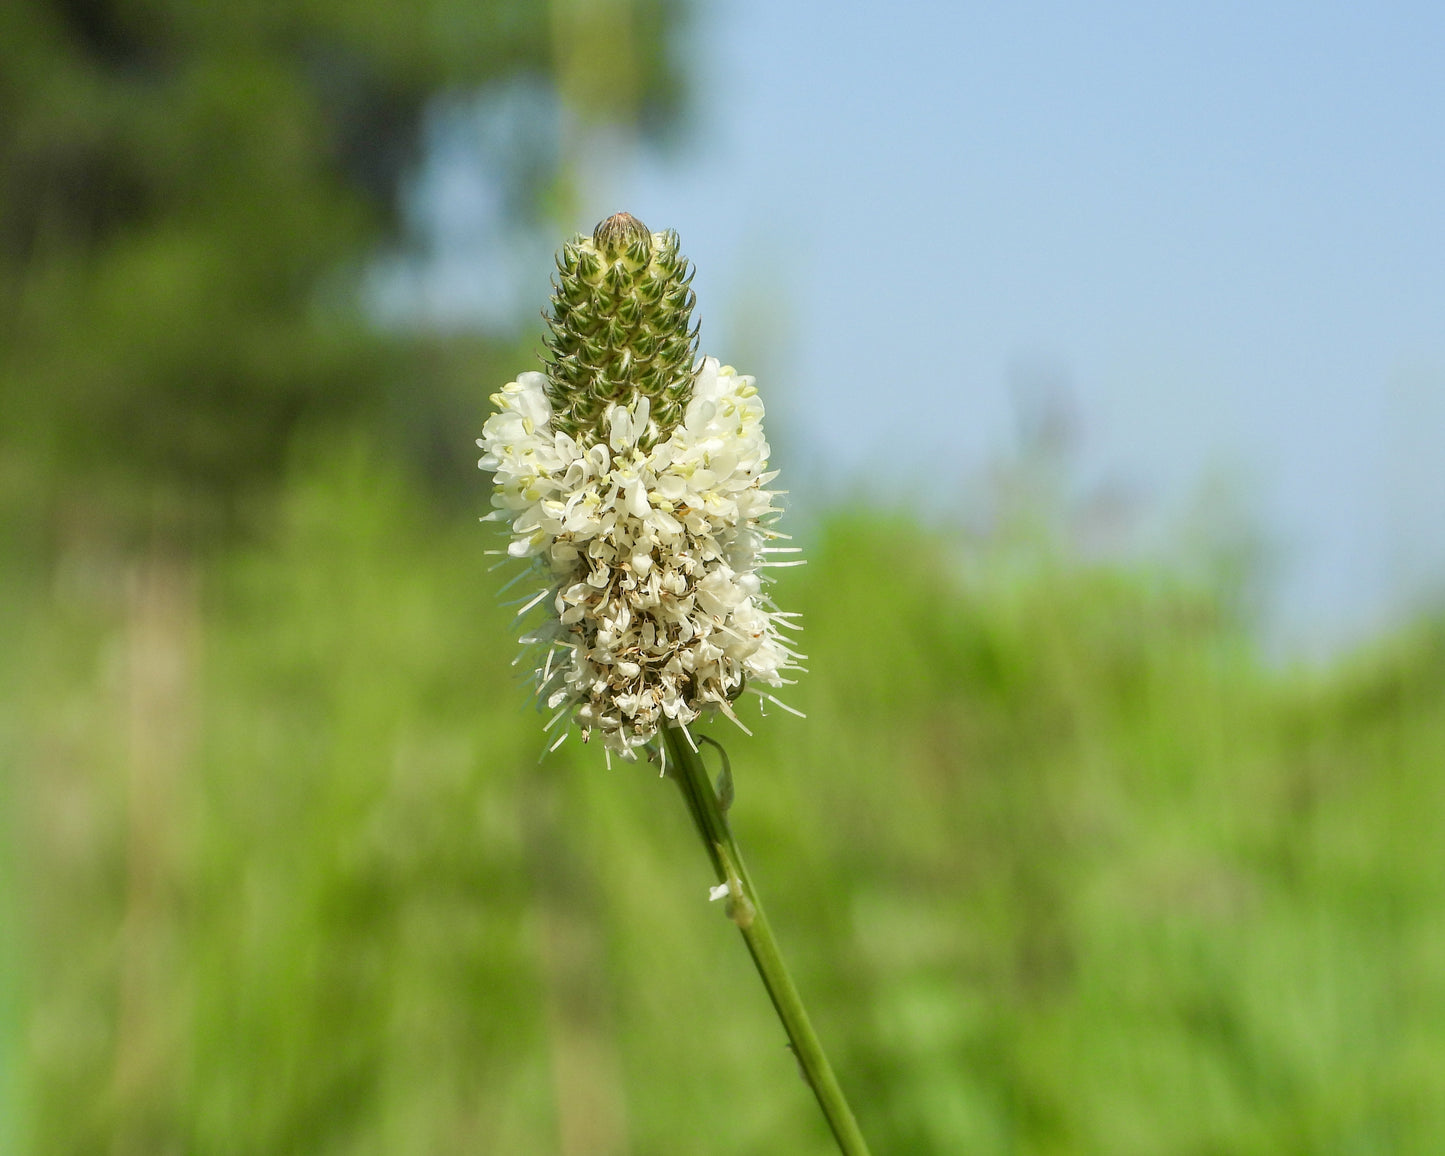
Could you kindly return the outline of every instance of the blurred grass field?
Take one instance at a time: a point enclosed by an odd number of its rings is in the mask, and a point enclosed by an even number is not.
[[[733,929],[705,894],[710,877],[674,788],[645,766],[604,766],[601,751],[572,744],[540,763],[541,727],[510,664],[515,644],[484,550],[497,543],[468,516],[441,515],[384,455],[342,439],[297,455],[273,526],[198,559],[127,553],[77,532],[49,556],[12,525],[0,563],[0,758],[5,763],[0,1028],[0,1148],[20,1154],[642,1154],[827,1153],[831,1144]],[[1154,568],[1087,565],[1047,551],[977,548],[882,513],[837,513],[792,525],[810,563],[779,578],[777,600],[803,613],[811,671],[787,697],[808,720],[770,711],[751,740],[721,728],[738,782],[734,821],[811,1011],[875,1151],[881,1153],[1379,1154],[1445,1152],[1445,629],[1428,621],[1320,671],[1269,667],[1222,592]]]

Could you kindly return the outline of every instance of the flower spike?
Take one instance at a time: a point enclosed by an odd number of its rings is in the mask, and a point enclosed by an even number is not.
[[[509,556],[532,560],[543,591],[522,608],[546,613],[546,620],[526,636],[541,654],[533,679],[537,695],[550,709],[570,713],[585,741],[597,732],[606,747],[630,759],[666,725],[684,726],[713,710],[739,724],[731,704],[750,683],[781,687],[797,661],[783,634],[788,627],[764,592],[766,558],[777,513],[762,422],[765,411],[752,378],[697,353],[690,271],[673,232],[651,233],[635,217],[620,212],[562,248],[552,305],[547,373],[523,373],[492,399],[498,409],[483,428],[481,467],[495,472],[493,504],[511,525]]]

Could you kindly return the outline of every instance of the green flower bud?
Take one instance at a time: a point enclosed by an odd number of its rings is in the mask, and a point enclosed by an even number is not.
[[[696,294],[688,287],[694,271],[679,252],[676,232],[652,233],[632,215],[620,212],[598,224],[591,238],[579,236],[564,246],[557,259],[558,274],[548,316],[547,394],[553,410],[552,427],[583,439],[603,438],[602,421],[611,404],[630,406],[641,396],[649,397],[652,440],[665,438],[681,420],[691,396],[696,375],[698,327],[690,322]]]

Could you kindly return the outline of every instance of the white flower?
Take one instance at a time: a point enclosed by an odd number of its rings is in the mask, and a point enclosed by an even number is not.
[[[770,527],[777,514],[762,423],[765,412],[752,379],[707,357],[701,361],[682,421],[662,440],[644,395],[629,407],[610,405],[594,444],[586,444],[552,427],[544,373],[523,373],[492,399],[498,410],[483,427],[481,468],[494,472],[494,516],[510,522],[509,555],[530,560],[543,585],[523,609],[541,608],[546,619],[521,640],[537,647],[537,697],[557,712],[549,727],[572,714],[585,740],[599,731],[605,746],[630,758],[667,723],[686,725],[712,709],[736,720],[731,704],[748,683],[781,686],[799,658],[786,639],[785,618],[764,594],[761,570],[778,534]]]

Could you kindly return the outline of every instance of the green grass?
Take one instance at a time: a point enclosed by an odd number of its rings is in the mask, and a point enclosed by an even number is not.
[[[724,1154],[829,1152],[829,1140],[731,924],[706,898],[709,872],[672,785],[577,745],[539,763],[541,717],[526,709],[484,527],[435,514],[397,472],[363,447],[339,445],[300,458],[273,528],[201,563],[132,558],[78,535],[45,567],[15,544],[0,565],[0,744],[7,837],[0,908],[19,933],[0,954],[0,1140],[21,1153]],[[770,710],[751,741],[722,727],[739,790],[733,820],[810,1010],[875,1152],[963,1154],[1436,1153],[1445,1145],[1445,897],[1445,632],[1428,622],[1320,673],[1269,670],[1219,594],[1153,570],[1088,567],[1042,552],[974,551],[879,515],[837,515],[797,529],[810,565],[782,574],[778,601],[803,612],[811,671],[787,697],[809,720]]]

